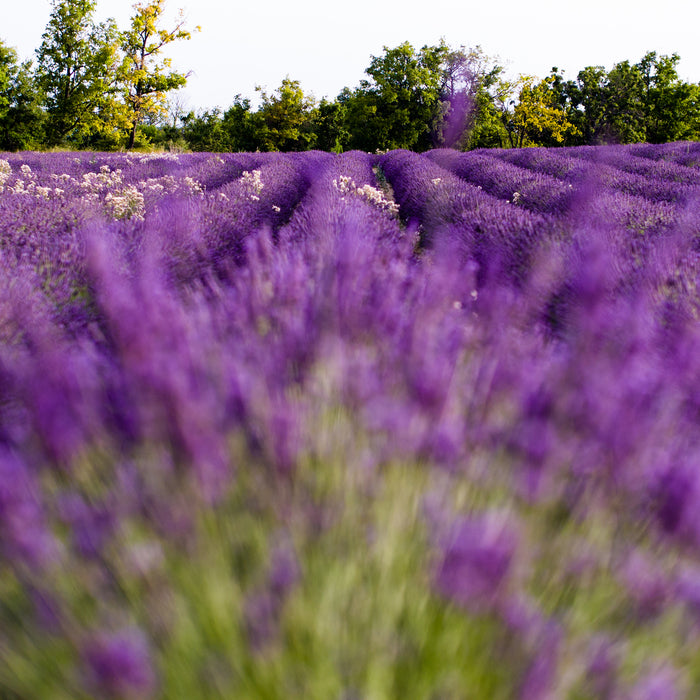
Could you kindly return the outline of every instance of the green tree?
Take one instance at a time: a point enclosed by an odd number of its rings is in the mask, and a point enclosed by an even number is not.
[[[576,81],[565,81],[553,70],[552,76],[556,77],[560,104],[564,106],[570,119],[579,128],[580,136],[568,142],[593,144],[604,143],[627,143],[645,141],[660,143],[676,140],[697,138],[700,134],[700,86],[683,82],[679,79],[676,67],[679,60],[678,55],[659,56],[654,52],[648,52],[636,65],[627,60],[617,63],[608,73],[602,66],[590,66],[579,72]]]
[[[168,45],[179,40],[189,40],[192,34],[184,28],[185,21],[181,10],[173,29],[164,29],[160,27],[165,9],[165,0],[151,0],[146,3],[138,3],[134,5],[135,13],[132,17],[130,28],[121,34],[121,46],[124,56],[119,72],[119,76],[128,113],[129,132],[127,148],[132,148],[135,142],[137,127],[148,116],[164,114],[167,93],[185,85],[188,75],[170,69],[170,59],[161,58],[162,51]]]
[[[38,61],[36,76],[37,85],[44,95],[44,103],[47,114],[46,137],[48,145],[52,146],[67,141],[79,145],[82,140],[111,127],[119,112],[117,97],[116,73],[118,61],[118,32],[113,20],[95,25],[92,19],[95,8],[95,0],[52,0],[52,12],[40,46],[36,52]]]
[[[221,111],[217,108],[196,113],[192,111],[182,117],[182,136],[190,149],[194,151],[216,152],[227,151],[228,147],[222,126]]]
[[[345,129],[349,135],[347,147],[370,151],[404,148],[422,151],[432,147],[436,130],[444,114],[440,100],[443,83],[443,63],[449,48],[443,43],[436,47],[424,46],[418,53],[409,42],[405,42],[392,50],[384,46],[384,55],[372,56],[369,67],[365,71],[371,80],[362,80],[359,87],[352,91],[346,89],[337,97],[345,111]]]
[[[594,144],[608,142],[611,137],[611,126],[608,122],[607,113],[607,74],[603,66],[589,66],[578,72],[576,80],[565,81],[563,75],[559,73],[557,68],[553,68],[552,75],[555,79],[553,84],[557,87],[559,104],[566,110],[569,120],[577,127],[578,135],[568,139],[566,145]]]
[[[40,103],[40,97],[34,84],[30,62],[18,64],[16,51],[0,42],[0,150],[19,150],[40,147],[44,139],[43,126],[45,116]]]
[[[0,119],[5,118],[10,104],[10,87],[13,75],[17,69],[17,58],[16,51],[12,48],[8,47],[0,40]]]
[[[339,94],[333,104],[338,104],[337,111],[338,122],[336,126],[333,143],[337,143],[341,151],[355,149],[370,152],[380,148],[381,138],[381,125],[377,117],[377,105],[374,97],[361,88],[352,89],[345,87]]]
[[[648,52],[636,65],[641,76],[643,110],[645,122],[645,140],[656,143],[698,138],[700,130],[700,86],[682,82],[679,78],[676,67],[680,59],[678,54],[658,56],[656,52]]]
[[[450,49],[443,58],[440,93],[441,112],[444,116],[438,123],[433,139],[435,145],[464,149],[480,145],[497,145],[499,141],[493,142],[489,134],[494,128],[498,131],[498,120],[493,105],[493,97],[490,92],[496,83],[503,69],[478,46],[468,49],[462,46],[457,49]]]
[[[315,135],[313,127],[313,117],[315,102],[314,97],[305,95],[298,81],[286,77],[274,93],[269,95],[259,86],[255,89],[261,93],[262,104],[255,116],[256,125],[259,129],[259,138],[262,151],[304,151],[315,147]]]
[[[233,103],[223,114],[221,122],[221,127],[225,136],[225,146],[223,150],[239,152],[249,152],[261,149],[261,142],[257,132],[256,117],[251,110],[250,100],[239,95],[235,96]]]
[[[338,100],[330,101],[323,98],[315,110],[313,116],[313,127],[316,138],[316,147],[320,150],[339,153],[346,150],[350,136],[346,128],[347,110],[345,105]]]
[[[566,110],[560,106],[556,90],[553,89],[554,80],[553,76],[540,80],[532,76],[522,75],[513,80],[499,79],[496,95],[496,102],[507,137],[509,147],[517,148],[546,145],[563,144],[567,136],[579,133],[578,129],[568,118]]]

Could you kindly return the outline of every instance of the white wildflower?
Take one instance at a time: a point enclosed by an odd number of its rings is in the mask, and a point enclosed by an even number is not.
[[[110,171],[109,166],[101,166],[99,174],[93,172],[83,174],[81,185],[84,189],[95,192],[100,192],[105,190],[117,188],[122,184],[121,170]]]
[[[438,177],[434,178],[430,181],[435,185],[438,185],[442,180],[442,178]]]
[[[105,205],[108,212],[114,219],[143,219],[145,209],[144,196],[135,186],[128,186],[118,194],[110,192],[105,196]]]
[[[392,214],[397,214],[399,210],[398,204],[386,198],[382,191],[368,184],[358,188],[355,182],[348,176],[340,176],[339,180],[333,179],[333,186],[343,195],[352,194],[379,208]],[[345,198],[341,196],[341,201]]]
[[[7,181],[10,176],[12,172],[11,166],[7,160],[0,159],[0,187]]]
[[[24,164],[20,166],[20,170],[25,178],[32,179],[33,175],[31,168],[28,164]]]
[[[241,180],[249,196],[252,201],[259,201],[259,196],[264,186],[264,184],[261,179],[261,171],[256,169],[251,172],[245,171],[242,173]]]
[[[202,185],[198,181],[193,178],[188,176],[189,177],[185,177],[183,181],[185,185],[190,191],[191,193],[196,194],[203,194],[203,189]]]
[[[277,213],[278,213],[281,211],[280,207],[276,205],[272,205],[272,209]]]

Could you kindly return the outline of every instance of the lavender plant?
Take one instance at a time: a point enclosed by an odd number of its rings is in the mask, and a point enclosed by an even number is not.
[[[0,697],[15,700],[42,698],[523,698],[694,698],[700,690],[698,460],[698,165],[695,145],[477,152],[298,154],[6,154],[0,162]]]

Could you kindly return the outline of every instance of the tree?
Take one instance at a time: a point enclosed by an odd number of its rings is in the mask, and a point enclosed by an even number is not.
[[[43,129],[44,115],[31,73],[31,63],[26,62],[18,66],[16,51],[0,42],[0,150],[19,150],[39,147],[44,139]]]
[[[443,58],[440,94],[441,111],[444,116],[437,126],[433,139],[436,146],[444,146],[462,149],[472,146],[474,142],[486,139],[487,143],[478,145],[493,145],[487,135],[494,127],[498,130],[497,118],[493,107],[493,97],[490,93],[503,69],[493,59],[486,56],[480,46],[468,49],[462,46],[457,49],[449,50]]]
[[[169,69],[171,64],[170,59],[159,57],[167,45],[179,40],[187,40],[191,38],[191,33],[184,29],[185,20],[181,10],[175,25],[172,29],[163,29],[159,27],[165,8],[165,0],[152,0],[147,3],[138,3],[134,5],[135,13],[131,19],[131,27],[121,35],[121,46],[124,56],[119,75],[129,116],[129,134],[127,148],[133,148],[137,128],[146,115],[165,112],[166,93],[181,87],[186,83],[187,75]]]
[[[350,136],[346,128],[347,113],[346,105],[338,100],[332,101],[323,98],[316,109],[313,118],[316,137],[316,149],[339,153],[346,149]]]
[[[643,141],[659,143],[683,139],[696,139],[700,134],[700,86],[680,81],[676,68],[679,58],[677,54],[670,56],[657,56],[656,52],[648,52],[638,63],[632,64],[627,60],[617,63],[608,73],[602,66],[589,66],[579,72],[576,81],[566,81],[553,69],[552,77],[557,77],[558,100],[567,112],[569,119],[579,128],[579,139],[569,139],[568,143],[629,143]]]
[[[260,139],[257,132],[255,115],[251,111],[250,100],[239,95],[235,96],[233,104],[224,113],[221,121],[221,125],[225,138],[225,150],[241,152],[249,152],[261,149]]]
[[[219,152],[229,150],[226,136],[223,130],[220,110],[216,108],[197,113],[193,111],[181,117],[182,127],[182,136],[190,149],[194,151]]]
[[[0,40],[0,120],[5,117],[9,108],[10,98],[10,87],[13,74],[16,70],[17,58],[15,50],[6,46]]]
[[[372,80],[361,82],[361,87],[375,107],[379,141],[377,149],[404,148],[422,151],[433,147],[433,133],[442,116],[439,100],[442,76],[442,65],[449,49],[443,42],[438,46],[425,46],[417,53],[408,41],[393,49],[384,48],[384,55],[378,57],[374,55],[366,72]]]
[[[315,147],[315,136],[313,128],[313,113],[315,102],[313,96],[305,96],[298,80],[292,80],[287,76],[273,94],[269,96],[261,86],[256,87],[257,91],[261,92],[262,104],[255,116],[260,129],[259,136],[262,150],[271,151],[302,151]]]
[[[118,33],[113,19],[95,26],[92,20],[96,0],[52,0],[52,12],[40,46],[36,51],[38,62],[36,76],[37,85],[43,93],[47,115],[46,136],[48,145],[56,145],[67,139],[75,143],[112,125],[119,112],[116,96],[116,71],[118,60]]]
[[[700,89],[698,85],[687,84],[680,81],[676,67],[680,59],[679,54],[657,56],[656,52],[648,52],[636,65],[641,76],[642,86],[642,100],[646,131],[645,140],[654,143],[660,143],[697,137],[700,129]]]
[[[522,75],[513,80],[499,80],[496,96],[496,102],[508,139],[508,145],[513,148],[528,146],[563,144],[567,135],[579,133],[577,127],[568,120],[566,111],[559,106],[556,93],[552,88],[554,80],[551,76],[542,80],[529,76]]]
[[[440,100],[442,80],[442,64],[449,48],[443,43],[435,47],[424,46],[418,53],[408,41],[393,49],[384,46],[384,55],[372,56],[369,67],[365,71],[371,80],[362,80],[359,87],[352,91],[345,88],[337,98],[343,108],[345,125],[342,131],[347,133],[347,147],[368,151],[404,148],[422,151],[433,146],[434,134],[443,116]]]
[[[569,120],[577,127],[578,137],[570,138],[566,145],[596,144],[608,142],[612,137],[612,126],[608,123],[607,112],[607,74],[603,66],[589,66],[578,72],[576,80],[565,81],[563,75],[559,73],[557,68],[552,69],[553,84],[558,92],[558,102],[567,113]]]

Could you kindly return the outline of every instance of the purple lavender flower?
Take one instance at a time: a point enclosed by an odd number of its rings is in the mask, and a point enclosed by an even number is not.
[[[277,619],[280,607],[278,599],[270,592],[264,590],[247,598],[244,609],[244,619],[245,627],[251,647],[256,651],[260,651],[273,640],[278,630],[278,623]]]
[[[670,596],[671,590],[668,582],[658,567],[647,557],[637,550],[633,550],[620,570],[621,578],[625,585],[635,606],[635,611],[641,618],[648,618],[657,615],[663,608]]]
[[[646,675],[635,684],[626,697],[626,700],[678,700],[681,696],[675,674],[670,668],[662,668]]]
[[[501,512],[490,511],[485,514],[461,519],[454,523],[448,538],[441,550],[441,560],[435,576],[435,588],[448,599],[458,604],[475,610],[488,609],[495,601],[506,581],[511,567],[517,544],[516,534]]]
[[[270,567],[268,577],[270,590],[275,595],[281,598],[287,595],[291,589],[299,580],[300,574],[299,564],[295,553],[290,543],[281,541],[273,546],[270,556]]]
[[[553,622],[546,620],[534,645],[536,649],[534,657],[528,668],[519,691],[519,700],[545,700],[551,696],[551,691],[557,669],[558,659],[558,650],[562,635],[560,628]]]
[[[11,563],[41,566],[48,562],[54,550],[54,541],[47,527],[38,485],[24,462],[16,455],[0,448],[0,556]]]
[[[143,700],[153,696],[156,689],[156,675],[152,661],[148,642],[144,634],[139,629],[127,629],[117,632],[102,632],[95,635],[86,645],[83,651],[86,674],[86,685],[98,698],[126,700]]]
[[[80,555],[87,558],[94,558],[102,556],[104,546],[115,530],[117,523],[117,516],[113,509],[106,503],[94,502],[88,502],[78,495],[73,493],[64,495],[60,500],[59,505],[60,517],[71,526],[73,546]]]
[[[614,697],[615,689],[617,683],[616,676],[618,661],[614,643],[609,639],[603,636],[596,636],[591,642],[587,651],[586,687],[590,689],[591,695],[599,700],[608,700]]]

